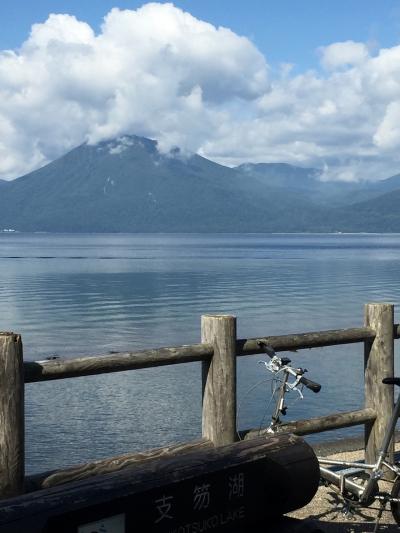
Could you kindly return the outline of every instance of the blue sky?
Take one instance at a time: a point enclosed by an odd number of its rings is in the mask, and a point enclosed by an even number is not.
[[[134,0],[68,0],[3,0],[0,4],[0,179],[12,179],[46,164],[82,142],[96,143],[102,140],[134,134],[157,139],[160,151],[168,152],[174,145],[189,153],[196,152],[222,164],[233,166],[246,162],[283,162],[322,169],[324,180],[379,180],[400,172],[400,0],[247,0],[178,0],[172,4],[161,2],[148,4]]]
[[[316,48],[335,42],[349,40],[375,43],[381,47],[392,46],[400,40],[400,0],[226,0],[179,0],[172,3],[196,17],[216,25],[226,26],[239,34],[250,38],[264,54],[271,65],[276,65],[282,62],[294,63],[298,71],[310,68],[318,68]],[[45,21],[50,13],[67,13],[87,22],[97,31],[105,14],[113,7],[124,9],[136,9],[146,2],[133,0],[35,0],[3,0],[0,4],[0,49],[17,48],[28,36],[32,23]]]

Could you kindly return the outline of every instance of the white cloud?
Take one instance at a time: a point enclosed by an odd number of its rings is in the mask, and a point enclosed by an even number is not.
[[[387,106],[385,114],[374,136],[374,143],[380,148],[388,150],[397,149],[399,148],[400,130],[400,101],[394,101]]]
[[[354,64],[350,66],[350,54],[342,55],[342,62],[337,58],[337,68],[326,74],[310,71],[296,76],[272,81],[270,90],[257,100],[258,113],[256,118],[240,123],[230,117],[231,123],[225,127],[225,135],[207,142],[203,149],[203,153],[232,165],[240,163],[246,156],[249,161],[268,162],[285,161],[295,164],[314,165],[325,169],[324,179],[356,180],[361,179],[379,179],[400,172],[400,75],[400,46],[389,49],[383,49],[373,57],[362,54],[363,59],[356,64],[356,53],[352,59]]]
[[[105,18],[99,36],[89,26],[70,15],[50,15],[46,23],[34,25],[28,39],[18,51],[3,51],[0,55],[0,177],[14,177],[50,160],[85,140],[92,142],[129,133],[157,137],[163,148],[180,143],[184,149],[197,150],[220,116],[220,109],[234,99],[249,101],[263,93],[268,87],[267,66],[263,56],[248,39],[239,36],[225,28],[218,28],[197,19],[170,4],[147,4],[136,11],[113,9]]]
[[[343,42],[337,42],[325,47],[321,47],[319,50],[321,55],[321,62],[324,67],[329,70],[333,70],[341,67],[358,65],[363,62],[368,58],[369,54],[367,46],[363,43],[351,41],[347,41]]]
[[[269,69],[265,58],[249,40],[225,28],[216,28],[169,4],[150,3],[135,11],[114,9],[107,14],[98,36],[87,23],[68,15],[50,15],[46,22],[34,25],[29,37],[19,50],[0,52],[0,177],[11,178],[29,171],[59,156],[85,140],[92,143],[129,134],[142,135],[158,139],[161,150],[167,151],[172,146],[180,146],[183,154],[194,150],[220,162],[233,165],[248,161],[287,162],[324,168],[324,179],[375,179],[400,171],[400,46],[381,50],[371,56],[366,45],[354,42],[334,43],[319,50],[323,71],[310,71],[295,76],[289,64],[282,66],[277,78],[269,81]]]
[[[77,20],[74,16],[66,15],[59,15],[51,14],[45,24],[34,24],[32,27],[30,37],[24,44],[25,51],[30,49],[39,51],[52,46],[57,47],[58,43],[69,44],[75,46],[80,44],[85,45],[90,45],[94,39],[94,34],[90,26]]]

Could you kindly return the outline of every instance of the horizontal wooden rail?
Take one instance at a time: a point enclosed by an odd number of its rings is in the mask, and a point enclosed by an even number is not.
[[[293,433],[299,436],[305,435],[354,426],[364,424],[367,422],[372,422],[376,419],[377,415],[375,410],[371,408],[338,413],[304,420],[300,420],[284,424],[278,428],[278,432],[288,432]],[[241,432],[241,437],[245,439],[253,438],[267,433],[267,429],[253,429]]]
[[[207,344],[192,345],[148,350],[137,352],[130,352],[107,355],[89,356],[77,358],[37,362],[24,362],[24,377],[25,383],[44,381],[124,371],[129,370],[184,363],[209,360],[213,354],[213,347]]]
[[[283,351],[338,345],[362,342],[374,339],[375,333],[373,329],[365,327],[355,328],[304,333],[264,337],[248,339],[237,339],[236,346],[237,355],[241,356],[264,353],[264,350],[260,348],[259,341],[264,341],[269,344],[277,351]]]
[[[213,354],[213,348],[211,344],[202,343],[193,345],[153,349],[135,352],[124,352],[107,355],[97,355],[66,359],[31,362],[24,362],[24,378],[26,383],[100,374],[175,364],[199,361],[209,361]],[[276,351],[294,350],[362,342],[374,339],[375,333],[371,328],[355,328],[264,337],[249,339],[237,339],[236,344],[236,356],[242,356],[263,353],[258,341],[262,340],[273,346]],[[394,325],[394,331],[400,339],[400,325]]]

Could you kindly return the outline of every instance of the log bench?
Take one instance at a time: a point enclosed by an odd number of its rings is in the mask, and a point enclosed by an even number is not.
[[[312,499],[317,490],[319,481],[319,465],[313,450],[299,437],[287,433],[258,438],[218,447],[208,447],[176,455],[166,455],[137,463],[119,471],[70,482],[4,500],[0,504],[0,532],[5,533],[153,533],[183,533],[273,531],[268,525],[278,524],[284,514],[304,506]]]

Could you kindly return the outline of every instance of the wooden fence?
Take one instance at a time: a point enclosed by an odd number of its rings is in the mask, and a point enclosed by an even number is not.
[[[264,341],[271,345],[277,352],[364,342],[365,393],[365,404],[362,409],[334,414],[287,424],[286,429],[298,435],[302,435],[365,424],[365,449],[367,462],[373,462],[387,422],[393,409],[394,399],[393,386],[382,385],[382,377],[393,376],[394,368],[394,339],[400,338],[400,326],[394,323],[394,308],[392,304],[380,303],[370,303],[365,306],[365,322],[364,327],[247,339],[236,339],[236,317],[228,315],[204,315],[201,321],[201,344],[155,349],[137,352],[131,352],[39,362],[23,362],[21,337],[13,333],[0,333],[0,498],[11,497],[27,491],[53,486],[67,481],[81,479],[95,474],[108,472],[150,457],[179,454],[184,450],[231,444],[237,439],[236,416],[236,357],[264,353],[258,342]],[[24,383],[68,378],[190,362],[202,362],[203,403],[202,418],[202,440],[141,453],[129,454],[75,467],[28,477],[24,476]],[[246,439],[259,434],[259,430],[249,430]]]

